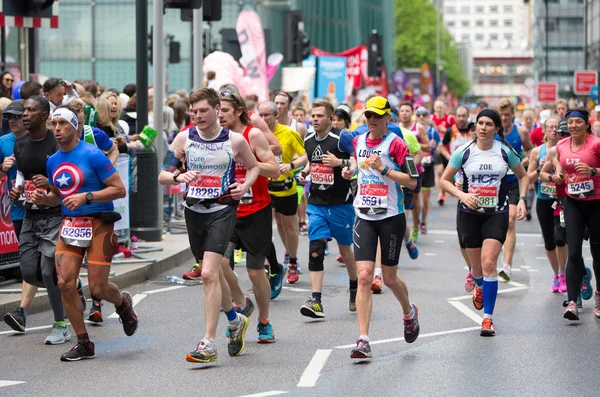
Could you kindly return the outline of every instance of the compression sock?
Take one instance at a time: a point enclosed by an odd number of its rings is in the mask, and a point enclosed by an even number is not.
[[[357,290],[358,286],[358,279],[354,280],[349,280],[349,289],[352,290]]]
[[[312,292],[312,299],[319,303],[321,302],[322,294],[321,292]]]
[[[498,276],[492,276],[490,277],[484,277],[483,280],[483,288],[482,288],[484,304],[484,317],[491,318],[493,314],[494,309],[498,291]]]
[[[482,288],[484,279],[483,277],[479,278],[477,278],[473,275],[472,274],[472,279],[473,279],[477,286],[477,287]]]

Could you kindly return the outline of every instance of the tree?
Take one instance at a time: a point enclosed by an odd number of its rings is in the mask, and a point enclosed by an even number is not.
[[[419,67],[425,62],[429,64],[433,74],[437,67],[436,62],[436,26],[437,12],[430,0],[397,0],[396,7],[396,14],[397,34],[395,44],[396,63],[400,68]],[[470,83],[463,74],[456,47],[448,30],[443,25],[440,36],[441,50],[441,64],[446,75],[446,85],[453,95],[459,97],[465,96],[470,87]]]

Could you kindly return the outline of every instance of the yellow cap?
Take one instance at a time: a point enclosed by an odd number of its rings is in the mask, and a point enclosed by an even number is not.
[[[364,113],[371,112],[375,113],[379,115],[390,114],[391,112],[391,108],[390,104],[387,99],[381,96],[375,96],[367,101],[366,106]]]

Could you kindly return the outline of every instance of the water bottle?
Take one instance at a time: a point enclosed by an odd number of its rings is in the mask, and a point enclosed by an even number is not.
[[[131,237],[131,244],[130,246],[132,251],[138,250],[139,246],[139,243],[137,238],[135,235]]]
[[[167,279],[173,283],[181,285],[198,285],[202,283],[201,280],[185,280],[179,277],[175,276],[167,276]]]

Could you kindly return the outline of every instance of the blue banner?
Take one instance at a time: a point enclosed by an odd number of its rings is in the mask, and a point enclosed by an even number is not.
[[[338,104],[343,103],[345,96],[346,68],[347,61],[346,57],[328,56],[319,56],[317,59],[317,68],[316,83],[317,87],[316,94],[317,97],[327,99],[333,97],[336,99]]]

